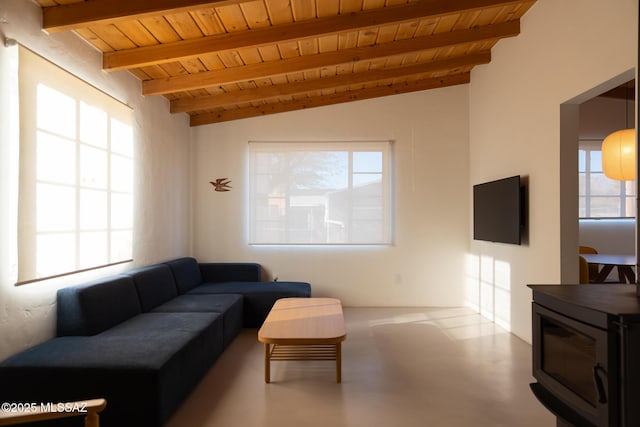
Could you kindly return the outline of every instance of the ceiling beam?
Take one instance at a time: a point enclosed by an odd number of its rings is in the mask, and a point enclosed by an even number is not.
[[[458,0],[454,2],[440,1],[422,1],[399,6],[393,6],[329,17],[302,21],[242,32],[227,33],[169,43],[110,52],[105,52],[103,56],[103,69],[109,71],[141,67],[182,60],[209,53],[250,48],[257,48],[266,45],[350,31],[360,31],[384,25],[415,21],[423,19],[468,12],[484,8],[519,3],[515,0]]]
[[[519,19],[508,22],[445,33],[441,33],[370,46],[296,57],[274,61],[198,73],[144,81],[142,83],[142,94],[146,96],[171,93],[202,88],[267,78],[274,76],[361,61],[388,57],[437,48],[515,36],[519,34],[520,28]]]
[[[248,0],[154,0],[150,1],[136,0],[91,0],[43,8],[43,29],[50,33],[92,26],[111,24],[126,20],[131,20],[156,15],[178,13],[200,8],[210,8],[242,3]]]
[[[284,84],[261,87],[225,93],[220,95],[211,95],[200,97],[178,99],[171,101],[170,108],[171,113],[177,113],[220,108],[231,105],[264,101],[285,96],[293,96],[311,92],[367,84],[432,72],[455,69],[489,63],[492,55],[488,51],[469,55],[407,66],[382,69],[371,70],[354,74],[347,74],[330,77]]]
[[[263,105],[258,107],[253,107],[225,110],[218,112],[190,116],[190,126],[196,126],[265,115],[299,110],[316,107],[393,95],[470,83],[470,73],[461,73],[461,74],[423,80],[394,85],[383,86],[320,96],[311,97],[304,99]]]

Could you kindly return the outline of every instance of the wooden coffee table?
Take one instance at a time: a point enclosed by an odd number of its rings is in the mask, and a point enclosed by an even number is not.
[[[342,343],[346,338],[346,332],[341,304],[340,300],[331,298],[284,298],[276,301],[262,326],[258,332],[258,340],[265,345],[265,382],[270,383],[270,369],[271,361],[281,361],[336,360],[336,382],[341,382]]]

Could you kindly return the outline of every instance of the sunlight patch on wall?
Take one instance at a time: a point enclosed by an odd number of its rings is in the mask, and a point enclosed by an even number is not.
[[[480,305],[479,307],[480,298],[479,287],[478,285],[480,281],[480,266],[479,264],[480,260],[479,256],[472,254],[467,254],[465,258],[465,286],[464,290],[465,294],[465,304],[476,312],[480,312]]]
[[[479,303],[480,309],[480,314],[485,317],[493,320],[494,310],[494,271],[493,267],[494,263],[494,258],[484,255],[480,257],[480,270],[479,274],[480,278],[480,299]]]
[[[511,331],[511,266],[507,261],[496,260],[493,256],[485,255],[467,254],[466,261],[465,305],[475,310],[485,317],[508,331]]]
[[[493,320],[499,325],[505,329],[510,330],[511,320],[511,268],[510,264],[504,261],[495,260],[494,265],[494,316]]]

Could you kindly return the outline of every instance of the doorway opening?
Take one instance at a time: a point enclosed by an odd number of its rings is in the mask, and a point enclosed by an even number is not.
[[[561,284],[579,284],[579,260],[577,254],[581,245],[594,248],[600,253],[635,256],[636,218],[635,193],[637,183],[608,180],[602,172],[601,149],[602,140],[613,131],[635,126],[635,70],[632,69],[572,99],[561,105],[561,156],[560,180],[561,188]],[[612,280],[619,278],[612,274]]]

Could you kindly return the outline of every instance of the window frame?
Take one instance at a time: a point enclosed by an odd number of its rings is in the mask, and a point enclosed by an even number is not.
[[[579,205],[579,219],[626,219],[635,218],[635,211],[633,207],[626,206],[628,203],[635,204],[635,195],[633,191],[627,192],[627,181],[619,181],[619,190],[617,195],[602,195],[592,194],[591,189],[591,175],[601,175],[606,179],[610,179],[605,176],[603,170],[591,170],[591,160],[592,152],[601,152],[603,139],[593,138],[594,139],[579,138],[578,157],[578,167],[579,187],[578,191]],[[592,204],[592,200],[602,198],[614,198],[618,199],[617,207],[621,215],[615,216],[591,216]],[[580,152],[584,152],[584,171],[581,167]],[[584,175],[584,191],[582,191],[582,186],[579,179]],[[582,215],[582,201],[584,198],[584,209],[585,215]],[[630,211],[631,216],[626,215],[627,211]]]
[[[393,244],[392,154],[394,140],[368,140],[364,141],[248,141],[248,173],[249,183],[248,188],[247,241],[250,246],[305,246],[320,247],[337,246],[341,247],[352,246],[388,246]],[[365,241],[352,237],[358,233],[353,231],[352,227],[346,227],[346,232],[349,237],[347,241],[340,241],[330,237],[332,233],[328,228],[338,222],[326,217],[329,205],[328,196],[318,196],[325,197],[323,241],[287,240],[263,239],[258,236],[257,212],[259,208],[257,202],[256,159],[255,154],[268,152],[275,150],[279,152],[313,152],[347,153],[348,162],[348,187],[342,190],[327,191],[337,193],[343,190],[352,196],[354,189],[361,189],[377,181],[366,181],[360,186],[354,183],[360,177],[370,174],[380,174],[380,213],[380,238],[372,241]],[[381,153],[381,167],[379,172],[354,169],[353,153],[365,153],[372,152]],[[282,194],[282,205],[279,209],[290,209],[293,205],[290,199],[291,193]],[[355,210],[349,201],[349,216],[346,222],[350,223],[354,222]],[[285,227],[290,227],[294,217],[288,214]],[[287,228],[280,233],[287,234],[291,228]],[[270,209],[265,204],[263,208]]]

